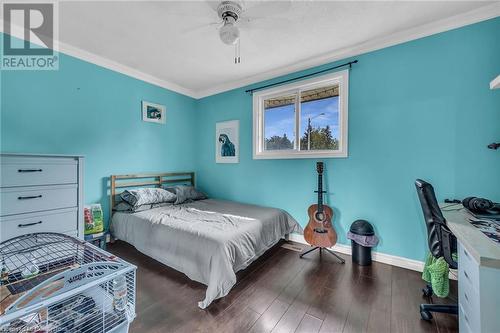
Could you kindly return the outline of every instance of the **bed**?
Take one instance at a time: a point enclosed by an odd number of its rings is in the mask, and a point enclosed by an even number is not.
[[[199,302],[198,306],[203,309],[210,305],[213,300],[227,295],[236,282],[236,272],[245,268],[266,251],[291,232],[300,230],[298,223],[286,212],[280,209],[251,205],[229,201],[210,199],[206,199],[178,205],[171,204],[135,213],[117,212],[112,213],[111,230],[114,237],[130,244],[146,255],[185,274],[191,279],[207,286],[205,299]],[[156,186],[185,183],[194,185],[194,173],[165,173],[161,174],[129,175],[111,176],[111,208],[115,205],[120,190],[133,187]]]

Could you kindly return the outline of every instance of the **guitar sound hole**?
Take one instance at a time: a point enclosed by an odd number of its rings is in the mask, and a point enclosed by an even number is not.
[[[319,221],[323,221],[324,219],[324,214],[320,212],[317,212],[315,215],[316,219]]]

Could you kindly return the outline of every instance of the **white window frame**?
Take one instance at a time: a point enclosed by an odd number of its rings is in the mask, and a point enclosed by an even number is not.
[[[344,158],[348,156],[348,103],[349,69],[328,74],[256,92],[253,95],[253,159],[292,159],[315,158]],[[339,123],[340,127],[339,146],[339,150],[320,150],[300,151],[300,117],[301,113],[300,92],[334,84],[339,84]],[[267,151],[265,150],[264,125],[264,100],[270,98],[282,96],[288,94],[297,94],[295,113],[295,136],[294,149]]]

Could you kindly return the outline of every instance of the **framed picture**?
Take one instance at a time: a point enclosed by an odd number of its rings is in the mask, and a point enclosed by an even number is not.
[[[239,120],[235,120],[231,121],[220,122],[216,123],[216,150],[215,148],[216,156],[216,163],[239,163]]]
[[[142,101],[142,115],[143,121],[156,123],[165,124],[166,120],[166,109],[164,105],[161,105],[145,101]]]

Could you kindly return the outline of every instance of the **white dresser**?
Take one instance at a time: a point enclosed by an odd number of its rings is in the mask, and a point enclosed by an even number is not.
[[[475,333],[481,332],[490,333],[500,332],[500,244],[496,244],[475,227],[468,222],[466,213],[464,209],[456,210],[442,211],[450,229],[457,238],[458,242],[458,286],[459,328],[460,332]]]
[[[83,211],[83,163],[85,159],[81,156],[18,154],[1,154],[0,201],[0,242],[20,235],[36,232],[56,232],[63,233],[83,239],[84,234]]]

